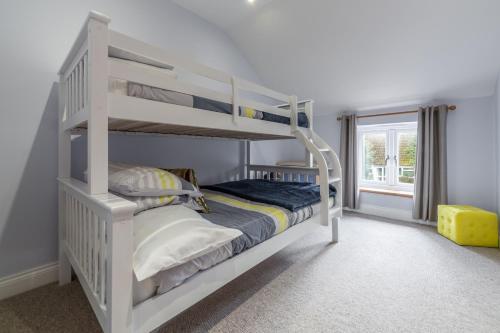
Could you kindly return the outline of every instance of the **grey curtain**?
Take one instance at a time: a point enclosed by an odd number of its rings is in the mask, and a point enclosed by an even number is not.
[[[359,208],[359,196],[357,178],[357,144],[356,123],[356,119],[355,115],[343,115],[341,118],[341,137],[340,158],[343,176],[343,206],[353,209]]]
[[[437,204],[446,204],[448,200],[447,191],[447,165],[446,128],[448,108],[446,104],[435,107],[430,107],[422,108],[418,111],[417,154],[415,180],[415,189],[413,213],[413,218],[418,219],[436,221],[437,217]]]

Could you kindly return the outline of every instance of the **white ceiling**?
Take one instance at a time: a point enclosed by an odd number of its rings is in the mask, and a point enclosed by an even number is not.
[[[265,84],[283,92],[314,99],[322,113],[348,109],[358,109],[420,103],[435,99],[466,98],[492,95],[500,65],[500,1],[494,0],[279,0],[268,1],[258,0],[251,6],[244,0],[212,0],[208,1],[184,0],[174,1],[223,28],[232,38],[255,69]]]
[[[253,4],[246,0],[171,0],[175,3],[189,10],[222,28],[226,30],[239,23],[251,16],[256,14],[259,9],[272,0],[254,0]]]

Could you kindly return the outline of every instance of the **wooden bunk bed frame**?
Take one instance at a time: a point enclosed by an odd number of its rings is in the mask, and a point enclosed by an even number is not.
[[[156,328],[275,253],[318,227],[331,225],[332,241],[338,241],[338,223],[342,213],[342,194],[341,169],[337,154],[312,130],[312,101],[301,102],[309,121],[309,128],[301,128],[297,126],[299,104],[295,96],[288,96],[206,66],[170,54],[163,50],[108,29],[109,17],[91,11],[60,71],[59,97],[59,280],[61,285],[71,282],[73,269],[105,333],[148,332]],[[246,251],[194,276],[178,287],[133,306],[133,215],[135,204],[108,192],[108,131],[118,131],[222,137],[242,140],[299,139],[309,152],[309,166],[303,168],[250,165],[250,144],[247,144],[246,178],[265,178],[279,180],[301,179],[305,176],[318,176],[321,194],[320,214]],[[202,111],[192,108],[108,93],[108,79],[111,77],[199,96],[233,104],[233,115]],[[117,54],[139,61],[180,67],[198,75],[229,85],[232,92],[228,95],[125,64],[112,64],[107,57]],[[88,182],[83,183],[71,177],[71,133],[87,128]],[[291,125],[240,117],[238,106],[244,106],[291,118]],[[277,107],[249,99],[240,98],[240,91],[250,91],[285,103],[289,108]],[[329,187],[333,182],[337,189],[336,205],[332,208],[328,207]],[[313,168],[313,158],[318,167]]]

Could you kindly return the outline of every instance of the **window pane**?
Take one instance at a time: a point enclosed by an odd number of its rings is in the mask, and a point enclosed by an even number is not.
[[[415,132],[405,132],[401,133],[398,133],[398,153],[399,157],[398,166],[398,179],[399,183],[406,184],[413,184],[415,176],[416,152],[416,141],[417,137]]]
[[[363,155],[362,174],[363,180],[381,182],[385,182],[387,170],[386,169],[386,133],[368,133],[363,135]]]

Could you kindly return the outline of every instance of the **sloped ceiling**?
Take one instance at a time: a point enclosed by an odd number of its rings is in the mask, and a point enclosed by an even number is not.
[[[283,92],[297,95],[301,98],[311,98],[316,101],[317,111],[324,113],[352,109],[362,109],[409,104],[423,103],[433,99],[464,98],[486,96],[493,93],[500,64],[500,0],[331,0],[274,0],[259,4],[259,0],[251,7],[243,0],[179,1],[177,3],[191,10],[225,30],[240,48],[266,85]],[[232,7],[227,2],[240,4]]]
[[[171,0],[175,3],[183,7],[204,18],[214,24],[228,31],[235,25],[256,14],[258,10],[273,0],[254,0],[252,3],[247,0]]]

